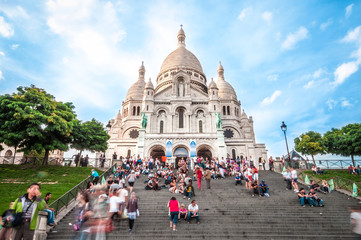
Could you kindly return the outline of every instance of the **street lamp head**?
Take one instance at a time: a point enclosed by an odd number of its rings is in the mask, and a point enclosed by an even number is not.
[[[287,126],[284,122],[283,120],[282,123],[281,128],[283,132],[286,132],[287,130]]]
[[[107,133],[108,132],[109,132],[111,128],[111,125],[109,120],[108,123],[106,126]]]

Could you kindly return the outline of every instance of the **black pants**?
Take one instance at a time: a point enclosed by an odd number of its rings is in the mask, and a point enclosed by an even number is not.
[[[136,220],[129,219],[129,228],[132,229],[133,229],[134,225],[134,221]]]
[[[291,179],[286,179],[287,187],[289,190],[292,190]]]
[[[19,229],[17,231],[15,236],[15,240],[22,240],[20,239],[27,240],[33,240],[34,232],[34,230],[30,230],[30,222],[26,222],[24,221],[23,225],[21,225]]]

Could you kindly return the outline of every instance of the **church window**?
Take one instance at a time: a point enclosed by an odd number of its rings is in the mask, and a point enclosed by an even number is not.
[[[137,115],[136,114],[136,108],[137,107],[133,106],[133,116]]]
[[[230,115],[230,108],[231,107],[227,106],[227,115]]]
[[[160,121],[160,133],[163,133],[164,129],[164,121]]]
[[[232,159],[235,160],[236,160],[236,156],[235,149],[232,149]]]
[[[226,115],[226,108],[227,107],[223,106],[223,115]]]
[[[216,109],[216,105],[214,105],[214,112]]]
[[[184,111],[185,110],[181,109],[179,111],[179,128],[184,128]]]
[[[215,91],[213,91],[213,95],[215,95]]]
[[[137,114],[139,117],[140,113],[140,106],[138,106],[137,109]]]
[[[178,96],[182,97],[184,96],[185,88],[183,80],[180,80],[178,83]]]
[[[203,125],[202,121],[199,121],[199,133],[203,133]]]
[[[237,117],[237,110],[235,106],[234,110],[235,108],[234,113]]]
[[[129,149],[127,153],[127,157],[130,158],[131,154],[131,150]]]
[[[150,93],[151,92],[147,91],[147,94],[150,95]]]
[[[147,104],[147,112],[149,110],[149,106]]]

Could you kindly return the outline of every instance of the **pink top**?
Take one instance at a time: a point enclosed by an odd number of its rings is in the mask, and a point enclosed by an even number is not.
[[[182,209],[181,207],[180,212],[183,213],[187,212],[187,209],[185,208]]]
[[[170,212],[179,212],[179,204],[177,200],[170,200],[169,204]]]

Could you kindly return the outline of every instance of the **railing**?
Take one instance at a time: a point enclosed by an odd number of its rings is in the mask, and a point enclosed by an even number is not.
[[[109,158],[110,159],[105,159],[104,164],[103,166],[102,163],[99,159],[100,158],[88,158],[87,164],[85,164],[89,167],[110,168],[109,167],[113,165],[113,160]],[[67,166],[76,167],[75,158],[64,158],[62,164],[62,165]],[[82,167],[82,165],[80,161],[79,161],[77,165],[78,167]]]
[[[12,156],[0,156],[0,164],[13,164],[17,165],[24,164],[41,164],[43,161],[43,157],[32,157],[16,156],[15,158]],[[62,159],[60,158],[53,158],[49,157],[48,162],[49,165],[62,165]]]
[[[352,160],[316,160],[316,163],[317,167],[320,167],[324,169],[346,169],[351,165],[353,165]],[[355,165],[361,165],[361,160],[355,160]],[[311,160],[310,162],[312,162]]]
[[[310,181],[313,180],[313,181],[321,186],[322,182],[322,180],[326,180],[327,182],[332,179],[333,179],[334,185],[334,189],[342,189],[348,191],[352,193],[353,191],[353,184],[354,182],[357,186],[357,195],[359,196],[361,192],[361,182],[357,182],[344,178],[337,176],[327,179],[321,179],[316,176],[318,175],[308,174],[302,171],[298,173],[298,176],[303,182],[307,174]]]
[[[90,176],[77,185],[67,192],[57,199],[52,203],[51,203],[49,207],[54,208],[54,211],[55,215],[64,207],[66,208],[73,199],[75,199],[79,191],[85,189],[90,181],[92,181],[92,177]],[[100,182],[103,176],[106,180],[112,173],[113,175],[113,167],[116,167],[116,163],[112,166],[99,177]]]

